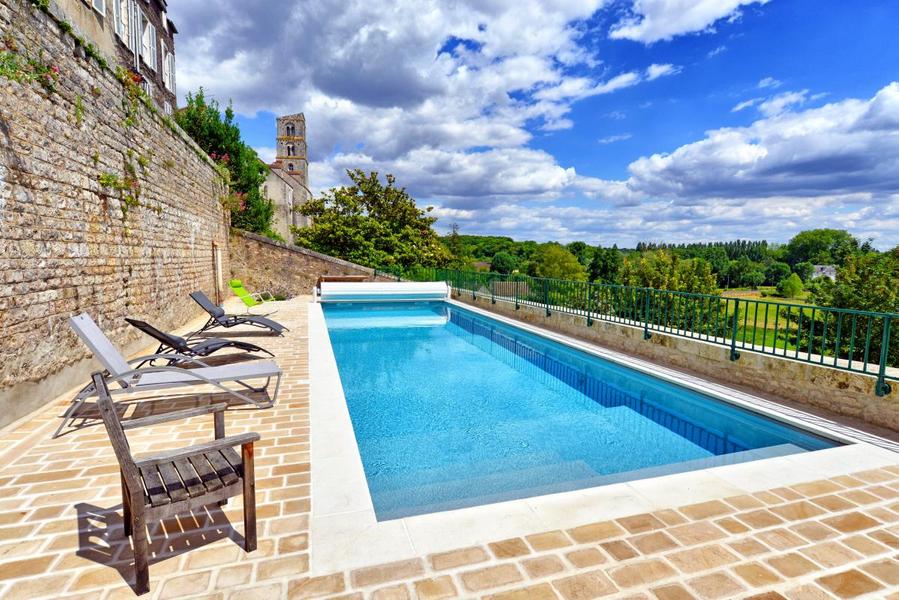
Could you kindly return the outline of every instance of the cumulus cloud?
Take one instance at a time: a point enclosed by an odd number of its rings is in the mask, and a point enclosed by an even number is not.
[[[630,165],[629,187],[648,196],[671,198],[681,203],[718,197],[760,198],[773,195],[806,198],[865,193],[883,194],[899,192],[899,83],[894,82],[882,89],[870,100],[850,99],[800,111],[785,109],[799,102],[785,102],[783,110],[771,108],[771,115],[745,127],[720,129],[708,132],[704,139],[682,146],[669,154],[657,154],[639,159]]]
[[[668,154],[655,154],[632,162],[629,179],[614,181],[576,176],[568,185],[597,200],[594,206],[582,207],[539,204],[527,207],[504,201],[470,212],[446,213],[465,230],[511,234],[539,239],[614,241],[624,245],[642,240],[689,241],[743,237],[763,221],[765,238],[785,241],[798,230],[817,227],[848,228],[861,237],[873,237],[882,248],[899,244],[899,83],[893,82],[867,100],[849,99],[816,108],[786,110],[746,126],[709,131],[703,139],[680,147]]]
[[[506,232],[517,237],[633,241],[635,236],[676,241],[744,236],[762,218],[770,221],[765,234],[779,240],[805,225],[854,227],[859,234],[899,240],[899,84],[888,85],[870,100],[843,100],[812,109],[808,90],[751,99],[740,111],[754,106],[761,118],[747,127],[718,129],[669,153],[648,155],[629,164],[629,177],[615,180],[584,176],[546,151],[529,147],[535,134],[572,127],[572,105],[589,96],[609,94],[679,72],[674,64],[650,64],[615,73],[581,39],[593,16],[606,0],[399,0],[389,3],[337,0],[327,3],[273,3],[260,0],[182,1],[170,6],[179,29],[179,87],[183,92],[202,86],[223,102],[233,98],[236,111],[249,116],[260,110],[282,113],[304,111],[307,117],[311,183],[317,191],[345,183],[344,169],[362,168],[394,173],[416,198],[436,205],[441,227],[454,220],[469,232]],[[766,1],[638,0],[627,20],[617,23],[612,36],[650,42],[709,29],[722,19],[736,18],[741,7]],[[602,138],[601,144],[622,140],[623,133]],[[625,118],[625,113],[616,111],[603,115],[609,119]],[[760,87],[773,95],[776,88],[771,82]],[[258,149],[264,158],[273,155],[270,148]]]
[[[629,14],[614,25],[610,33],[612,39],[628,39],[649,44],[658,41],[669,40],[679,35],[709,31],[720,20],[738,18],[741,7],[753,4],[766,4],[769,0],[635,0]]]

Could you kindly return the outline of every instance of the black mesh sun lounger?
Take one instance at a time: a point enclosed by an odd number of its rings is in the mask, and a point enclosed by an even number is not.
[[[223,327],[228,328],[239,325],[246,325],[269,330],[278,335],[282,335],[288,328],[273,320],[265,317],[253,315],[229,315],[219,306],[215,304],[201,291],[197,291],[190,294],[191,298],[195,301],[210,315],[210,319],[197,333],[203,332],[216,327]]]
[[[225,348],[234,348],[248,352],[262,352],[270,356],[274,356],[271,352],[254,344],[246,342],[216,338],[209,338],[198,342],[190,343],[183,338],[162,331],[143,321],[130,318],[124,319],[130,324],[161,343],[154,354],[158,355],[162,354],[175,353],[183,356],[204,357]]]

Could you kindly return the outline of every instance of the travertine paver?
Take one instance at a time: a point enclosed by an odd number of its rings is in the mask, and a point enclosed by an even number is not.
[[[309,513],[310,509],[309,412],[305,299],[280,304],[277,317],[293,330],[283,338],[249,338],[274,351],[286,375],[278,406],[268,410],[233,408],[227,412],[228,433],[256,430],[262,435],[257,454],[259,550],[246,555],[239,546],[242,527],[240,501],[196,515],[171,519],[152,527],[151,598],[205,598],[219,600],[329,598],[426,599],[485,597],[507,600],[531,599],[654,598],[658,599],[781,598],[899,598],[899,456],[896,466],[585,525],[565,531],[550,531],[382,564],[340,573],[309,575]],[[17,426],[0,432],[6,467],[0,475],[0,598],[131,598],[131,549],[123,539],[118,473],[103,429],[95,424],[50,441],[49,436],[65,404],[62,398]],[[129,434],[137,452],[169,444],[180,445],[211,438],[211,423],[201,418]],[[183,407],[184,400],[168,397],[134,404],[131,410],[146,414]],[[191,402],[211,402],[212,395]]]

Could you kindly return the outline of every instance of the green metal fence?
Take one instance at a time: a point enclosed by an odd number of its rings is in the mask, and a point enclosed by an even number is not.
[[[377,270],[375,274],[416,281],[445,281],[458,292],[477,298],[514,303],[516,309],[523,305],[542,307],[548,316],[554,312],[584,316],[589,327],[597,320],[615,322],[643,328],[646,340],[655,332],[697,339],[728,347],[731,360],[739,360],[741,350],[755,352],[876,376],[875,392],[880,397],[890,392],[890,382],[899,380],[895,370],[899,362],[899,314],[874,312],[784,303],[616,285],[503,274],[428,268],[417,268],[409,270]]]

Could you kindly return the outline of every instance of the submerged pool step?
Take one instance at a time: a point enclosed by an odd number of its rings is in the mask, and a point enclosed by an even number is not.
[[[583,461],[561,461],[557,461],[523,469],[510,469],[483,475],[461,474],[447,475],[439,480],[424,484],[418,473],[388,478],[378,478],[378,489],[372,491],[372,498],[379,518],[394,518],[520,498],[524,496],[538,495],[584,487],[579,483],[597,477],[597,473]],[[386,489],[380,488],[381,484],[385,484]]]
[[[582,461],[565,461],[533,468],[514,470],[477,477],[469,475],[463,480],[457,479],[422,485],[414,483],[421,480],[415,473],[407,475],[406,487],[371,492],[379,521],[523,498],[563,492],[684,472],[805,452],[802,448],[792,444],[782,445],[695,460],[605,475],[597,473]],[[394,485],[401,485],[400,478],[395,478]]]

